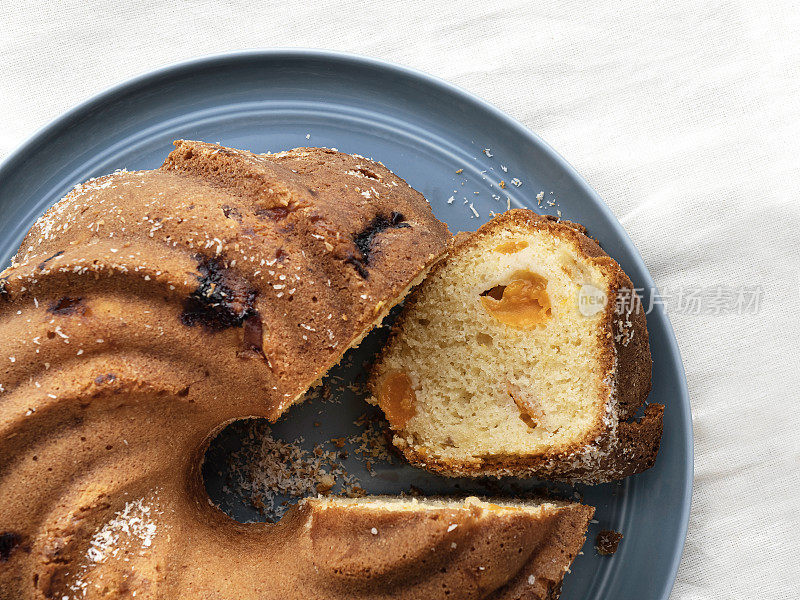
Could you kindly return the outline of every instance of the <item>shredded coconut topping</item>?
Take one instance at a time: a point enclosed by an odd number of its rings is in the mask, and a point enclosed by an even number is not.
[[[110,557],[116,556],[122,546],[122,538],[126,537],[132,541],[138,540],[142,551],[151,546],[154,539],[157,534],[157,527],[153,519],[161,513],[140,498],[134,501],[127,502],[122,510],[118,511],[90,540],[90,546],[86,554],[87,559],[92,563],[102,563]]]

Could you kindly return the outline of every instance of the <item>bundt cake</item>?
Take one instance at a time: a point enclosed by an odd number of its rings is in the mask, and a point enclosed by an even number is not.
[[[631,281],[622,270],[579,225],[542,216],[526,210],[510,210],[470,234],[460,234],[449,252],[410,297],[371,376],[372,401],[382,407],[394,432],[394,443],[412,463],[451,476],[501,475],[534,476],[554,480],[600,483],[637,473],[654,465],[661,437],[663,405],[649,404],[640,420],[629,421],[646,400],[650,387],[651,362],[645,316]]]
[[[421,195],[377,162],[324,149],[303,148],[277,154],[257,155],[205,143],[180,141],[160,170],[116,173],[80,185],[46,213],[32,228],[9,267],[0,274],[0,516],[0,599],[5,600],[96,598],[339,598],[346,580],[362,591],[371,574],[337,568],[334,556],[315,553],[313,543],[337,536],[356,544],[356,534],[335,524],[350,519],[389,535],[386,513],[366,503],[319,506],[312,501],[277,525],[241,525],[209,505],[198,468],[208,439],[226,423],[247,416],[278,417],[370,330],[424,276],[451,238]],[[471,550],[452,549],[460,564],[472,568],[471,556],[502,556],[495,542],[511,521],[525,521],[532,530],[519,526],[520,539],[563,540],[559,529],[538,529],[551,520],[546,509],[529,518],[487,511],[467,537]],[[416,522],[396,527],[398,569],[424,590],[447,583],[453,575],[429,570],[420,530],[436,510],[409,511]],[[493,561],[491,574],[474,573],[473,585],[451,591],[450,598],[478,598],[515,581],[523,564]],[[582,517],[570,524],[573,541],[582,535]],[[559,578],[552,569],[541,571],[548,585]],[[568,563],[566,549],[555,566],[560,570]],[[393,548],[381,547],[387,565]],[[459,525],[475,518],[464,510]],[[391,575],[377,586],[387,591]],[[394,597],[415,597],[398,590]]]

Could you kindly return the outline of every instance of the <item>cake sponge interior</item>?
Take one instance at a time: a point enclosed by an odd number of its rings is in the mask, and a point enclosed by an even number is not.
[[[467,462],[491,455],[525,456],[569,449],[595,437],[609,418],[607,405],[613,390],[614,355],[609,349],[606,299],[612,296],[613,277],[604,264],[586,257],[572,235],[556,236],[550,227],[532,228],[509,219],[507,225],[474,235],[454,248],[444,262],[436,268],[407,306],[391,341],[377,365],[371,382],[375,400],[386,413],[398,446],[412,448],[425,457],[443,461]]]

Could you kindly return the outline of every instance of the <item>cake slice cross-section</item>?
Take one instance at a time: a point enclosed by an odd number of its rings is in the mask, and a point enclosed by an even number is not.
[[[636,418],[650,391],[651,359],[644,310],[629,277],[579,225],[542,216],[527,210],[510,210],[471,234],[460,234],[449,251],[407,302],[370,377],[371,400],[382,408],[394,433],[393,442],[413,464],[450,476],[535,476],[550,480],[596,483],[619,479],[653,466],[662,433],[663,405],[651,404]]]

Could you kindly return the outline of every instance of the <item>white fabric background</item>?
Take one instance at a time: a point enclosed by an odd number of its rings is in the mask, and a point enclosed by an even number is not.
[[[19,0],[0,9],[0,158],[6,156],[35,131],[77,103],[125,79],[178,60],[230,50],[273,46],[320,47],[374,56],[430,72],[477,94],[526,124],[562,153],[603,197],[632,236],[659,287],[670,292],[700,285],[763,285],[762,309],[755,315],[671,315],[684,360],[693,404],[696,459],[695,493],[687,546],[672,597],[676,599],[800,598],[799,502],[800,480],[799,357],[800,233],[800,9],[794,2],[703,2],[679,0],[667,3],[546,1],[407,2],[319,1],[268,3],[212,0],[118,1],[62,0],[58,2]]]

